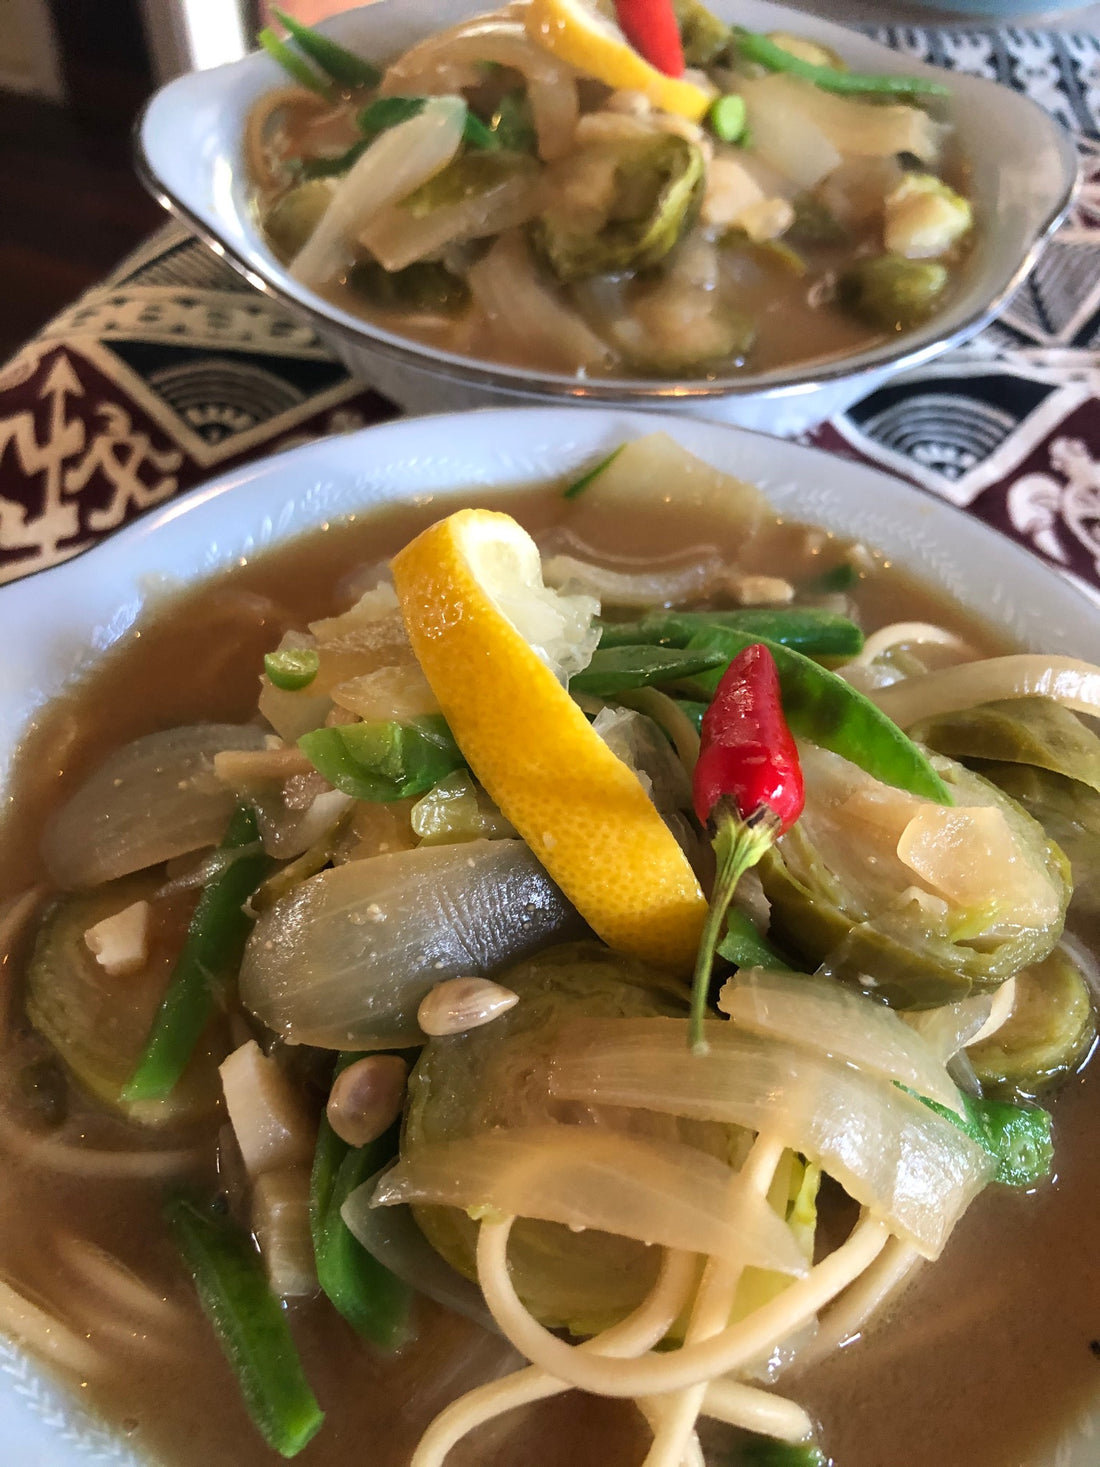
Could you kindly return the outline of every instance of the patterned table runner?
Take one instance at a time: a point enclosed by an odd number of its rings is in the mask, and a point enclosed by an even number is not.
[[[313,436],[360,427],[396,414],[393,405],[347,373],[308,326],[259,293],[181,227],[170,225],[55,321],[0,371],[0,583],[64,560],[149,508],[224,470]],[[885,468],[979,516],[1043,556],[1100,599],[1100,40],[1090,36],[1015,29],[988,31],[894,28],[872,31],[876,38],[922,60],[997,80],[1027,93],[1075,134],[1085,182],[1073,215],[999,319],[969,345],[891,382],[808,435],[807,441]]]

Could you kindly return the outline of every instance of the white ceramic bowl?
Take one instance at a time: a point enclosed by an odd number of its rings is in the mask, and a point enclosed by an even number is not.
[[[496,411],[396,422],[344,437],[322,440],[237,471],[156,509],[93,550],[62,565],[0,589],[0,808],[16,746],[37,709],[90,669],[155,599],[328,521],[400,501],[439,502],[441,514],[459,500],[470,503],[578,470],[626,439],[662,427],[693,452],[762,486],[777,509],[879,547],[901,566],[1025,646],[1100,660],[1100,609],[1040,560],[965,513],[877,471],[813,450],[718,424],[610,409],[573,408]],[[11,1343],[0,1342],[0,1462],[17,1467],[138,1467],[130,1448],[97,1425]],[[1100,1411],[1067,1425],[1064,1443],[1017,1467],[1095,1467]]]
[[[770,432],[792,434],[833,415],[895,373],[939,354],[982,329],[1021,280],[1070,205],[1077,175],[1076,153],[1068,134],[1030,99],[987,80],[943,72],[888,49],[866,37],[766,0],[714,0],[715,12],[752,30],[789,30],[830,45],[860,70],[939,77],[951,87],[953,115],[961,145],[971,163],[981,237],[962,289],[934,319],[902,337],[818,366],[799,366],[702,382],[579,378],[523,369],[435,350],[366,322],[301,286],[269,251],[256,224],[240,148],[245,119],[254,102],[284,78],[276,63],[260,52],[227,67],[186,75],[154,96],[141,122],[138,137],[139,166],[152,193],[197,230],[253,283],[304,314],[349,367],[411,412],[439,411],[513,400],[573,400],[692,411]],[[420,37],[490,7],[489,0],[377,0],[372,6],[336,17],[323,28],[368,58],[391,59]]]

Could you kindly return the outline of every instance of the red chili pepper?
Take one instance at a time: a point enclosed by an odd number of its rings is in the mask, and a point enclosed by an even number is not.
[[[616,12],[620,27],[631,45],[656,69],[671,77],[681,77],[686,69],[679,26],[671,0],[615,0]]]
[[[726,913],[741,875],[760,860],[772,843],[798,820],[804,805],[804,785],[796,746],[783,714],[779,682],[774,658],[765,645],[754,644],[744,649],[729,665],[702,720],[700,753],[693,778],[693,801],[698,819],[712,829],[717,866],[714,886],[695,967],[689,1035],[692,1050],[706,1049],[701,1032],[713,959]]]

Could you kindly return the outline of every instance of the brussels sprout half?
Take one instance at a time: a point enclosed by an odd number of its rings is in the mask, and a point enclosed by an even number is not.
[[[935,899],[925,899],[915,879],[895,858],[899,830],[889,825],[851,827],[851,807],[842,790],[831,799],[815,801],[813,779],[807,774],[808,808],[802,819],[766,856],[759,867],[764,890],[772,904],[772,934],[780,944],[821,971],[867,988],[897,1009],[922,1009],[960,1000],[971,993],[993,989],[1027,965],[1043,960],[1059,940],[1072,887],[1068,861],[1035,820],[992,784],[952,761],[937,759],[936,766],[960,806],[996,806],[1003,814],[1031,874],[1052,899],[1053,919],[1038,926],[1019,922],[994,899],[988,909],[967,911]],[[851,795],[875,785],[848,765]],[[815,836],[829,847],[832,870],[815,843]]]
[[[521,997],[518,1005],[491,1023],[463,1034],[430,1039],[412,1073],[401,1150],[406,1157],[422,1144],[455,1139],[497,1126],[536,1124],[572,1116],[570,1106],[549,1101],[543,1055],[550,1059],[557,1021],[580,1017],[640,1017],[685,1014],[686,994],[667,977],[592,943],[565,944],[516,965],[498,977]],[[528,1308],[545,1324],[587,1334],[606,1328],[634,1308],[654,1283],[659,1250],[593,1230],[578,1235],[558,1224],[521,1219],[513,1230],[508,1259],[516,1287]],[[436,1250],[464,1275],[475,1279],[476,1222],[457,1209],[434,1206],[415,1207],[416,1220]],[[735,1140],[727,1128],[707,1123],[681,1122],[640,1112],[629,1121],[632,1126],[652,1125],[656,1134],[678,1136],[727,1159]]]

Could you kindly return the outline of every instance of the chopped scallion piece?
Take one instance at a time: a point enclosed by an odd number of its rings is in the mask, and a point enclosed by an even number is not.
[[[318,651],[313,648],[284,648],[265,655],[264,666],[266,675],[273,686],[284,691],[298,691],[308,686],[315,678],[319,669],[320,660]]]
[[[274,7],[272,13],[290,34],[305,54],[340,87],[348,89],[377,86],[382,77],[380,71],[372,64]]]
[[[298,84],[325,97],[331,96],[331,86],[321,77],[305,61],[270,28],[264,28],[258,35],[259,44],[282,68]]]
[[[747,109],[743,98],[736,94],[727,94],[717,99],[710,108],[708,119],[712,130],[721,141],[732,144],[741,139],[745,131],[747,119]]]
[[[812,83],[822,89],[840,94],[860,94],[901,96],[914,95],[947,96],[950,92],[944,85],[913,76],[873,75],[838,70],[830,66],[818,65],[796,56],[766,36],[735,27],[732,34],[741,56],[772,71],[790,74]]]
[[[562,497],[568,500],[574,499],[590,487],[592,483],[612,465],[627,445],[620,445],[595,465],[566,487]]]
[[[330,785],[356,798],[380,803],[422,794],[466,763],[441,715],[427,715],[408,724],[392,722],[363,722],[318,729],[301,737],[298,745]]]

